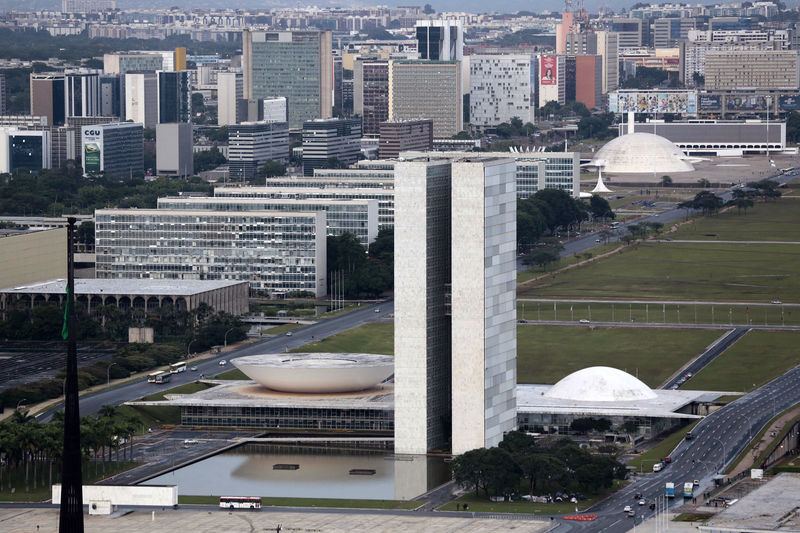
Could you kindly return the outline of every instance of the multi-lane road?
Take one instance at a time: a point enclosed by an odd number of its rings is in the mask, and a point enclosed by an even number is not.
[[[284,335],[272,336],[261,341],[205,359],[189,360],[189,367],[194,366],[198,370],[174,374],[170,386],[175,386],[197,380],[201,374],[210,376],[230,368],[228,364],[221,368],[220,361],[242,356],[263,353],[283,352],[355,327],[365,323],[375,321],[393,313],[394,308],[393,300],[370,305],[363,305],[358,309],[293,330],[291,336]],[[80,411],[82,415],[96,413],[104,404],[120,405],[127,401],[133,400],[152,393],[160,386],[149,383],[143,379],[80,397]],[[62,407],[57,406],[42,413],[37,417],[41,421],[48,421],[54,411]]]

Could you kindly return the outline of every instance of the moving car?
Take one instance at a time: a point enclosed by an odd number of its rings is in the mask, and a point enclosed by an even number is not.
[[[289,330],[286,334],[286,336],[292,336],[292,332],[290,331]]]
[[[219,362],[219,366],[225,366],[226,364],[226,359],[225,361],[224,359]]]
[[[380,308],[377,308],[373,311],[376,313],[380,313]]]
[[[626,505],[623,510],[623,512],[630,512],[632,511],[632,507],[630,505]]]
[[[581,319],[580,318],[579,323],[582,323],[587,324],[592,322],[588,319]]]
[[[638,505],[643,506],[646,504],[646,500],[644,499],[640,499],[638,503]]]
[[[198,369],[198,367],[197,366],[194,366],[190,367],[190,370],[193,371],[197,371]]]

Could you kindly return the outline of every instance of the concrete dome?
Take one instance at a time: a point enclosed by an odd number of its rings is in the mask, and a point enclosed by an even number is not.
[[[666,138],[653,134],[641,132],[634,132],[615,138],[602,147],[595,155],[589,166],[601,167],[605,173],[634,173],[638,174],[657,173],[659,177],[666,173],[676,173],[694,171],[689,157],[685,154],[674,144]]]
[[[330,393],[360,391],[373,387],[393,374],[394,358],[386,355],[369,354],[297,353],[280,353],[248,356],[232,359],[231,363],[253,380],[270,389],[277,391],[297,393]]]
[[[571,401],[608,402],[633,401],[658,398],[656,394],[645,384],[634,376],[615,368],[598,366],[586,368],[575,372],[565,377],[543,394],[547,397]]]

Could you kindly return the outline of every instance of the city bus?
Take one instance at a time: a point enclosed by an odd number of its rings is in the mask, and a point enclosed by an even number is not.
[[[185,362],[179,362],[170,365],[170,373],[176,373],[185,372],[187,369],[187,363]]]
[[[261,509],[261,497],[219,497],[219,507],[232,509],[234,508],[238,508]]]
[[[152,373],[148,375],[147,381],[150,383],[161,384],[169,382],[171,377],[171,374],[164,371],[158,371]]]

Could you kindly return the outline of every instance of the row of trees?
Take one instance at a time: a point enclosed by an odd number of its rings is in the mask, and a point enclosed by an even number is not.
[[[59,411],[54,414],[52,422],[42,425],[26,411],[18,409],[8,418],[0,422],[0,486],[10,485],[15,473],[24,472],[24,491],[36,490],[40,487],[45,488],[60,480],[64,428],[63,411]],[[112,452],[118,461],[122,450],[123,459],[132,457],[133,438],[141,424],[138,419],[109,404],[101,408],[97,417],[85,416],[81,418],[81,442],[84,458],[95,460],[95,475],[99,467],[104,474],[107,461],[112,461]]]
[[[614,479],[625,479],[626,467],[611,456],[592,454],[567,438],[534,440],[531,436],[518,430],[507,434],[498,447],[473,450],[455,458],[452,463],[454,478],[460,485],[475,491],[478,496],[482,490],[487,499],[490,495],[507,497],[522,492],[533,495],[552,494],[560,492],[573,493],[596,493],[612,486]]]
[[[143,177],[119,180],[103,176],[83,177],[81,168],[70,161],[66,167],[57,169],[43,169],[37,174],[22,172],[11,174],[0,174],[0,215],[58,216],[64,213],[90,213],[97,209],[112,206],[123,208],[154,208],[159,197],[176,195],[185,191],[211,193],[211,187],[199,178],[186,179],[162,178],[146,182]]]
[[[336,294],[343,293],[346,298],[356,298],[364,296],[376,297],[393,288],[394,229],[381,229],[367,250],[353,233],[348,233],[327,237],[327,261],[330,283],[338,282],[342,285],[331,287]]]

